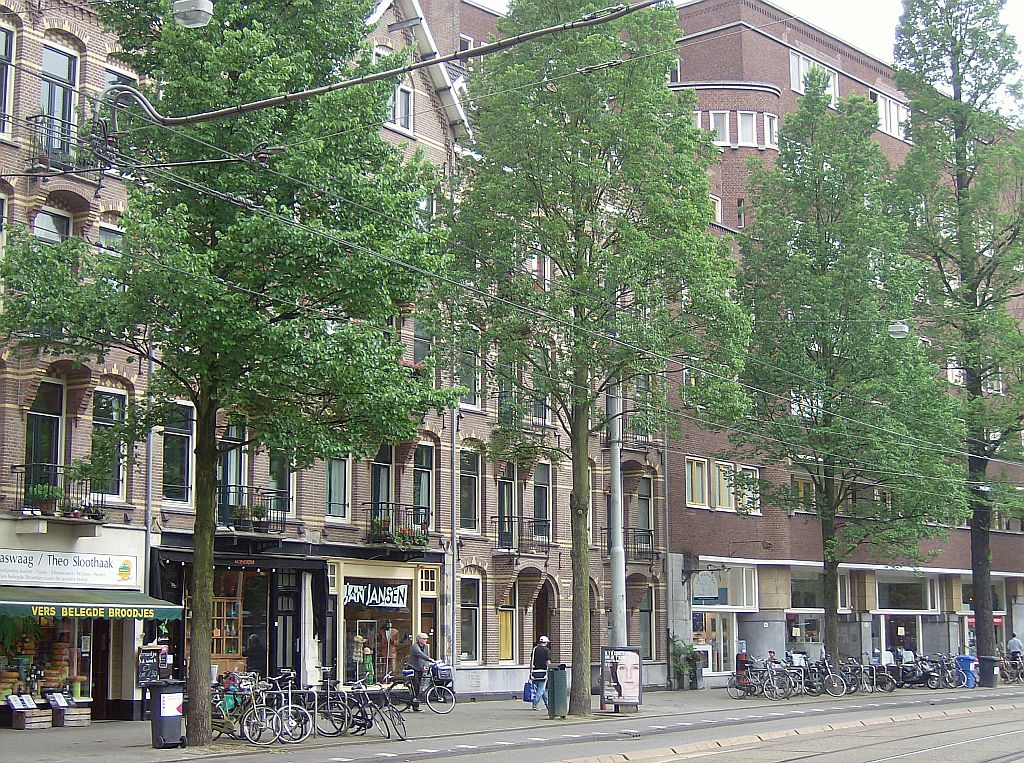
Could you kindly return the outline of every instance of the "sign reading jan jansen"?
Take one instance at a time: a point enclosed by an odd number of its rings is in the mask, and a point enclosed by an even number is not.
[[[6,585],[34,585],[56,587],[82,587],[138,590],[138,557],[130,555],[118,555],[78,553],[0,548],[0,580]]]

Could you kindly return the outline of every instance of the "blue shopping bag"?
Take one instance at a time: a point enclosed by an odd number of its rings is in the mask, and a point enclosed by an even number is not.
[[[522,698],[524,702],[528,702],[532,704],[535,700],[536,696],[536,686],[531,681],[527,681],[524,685],[523,690],[523,696]]]

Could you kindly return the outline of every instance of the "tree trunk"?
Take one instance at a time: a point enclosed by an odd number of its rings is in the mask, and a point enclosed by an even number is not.
[[[831,463],[827,458],[824,467],[824,497],[818,507],[822,540],[824,625],[824,642],[826,655],[838,660],[838,568],[839,562],[835,552],[837,526],[836,520],[839,492]]]
[[[570,436],[570,452],[572,460],[572,488],[570,500],[571,520],[572,610],[573,637],[572,642],[572,678],[569,700],[569,715],[587,715],[592,710],[590,672],[591,667],[590,608],[589,595],[590,591],[588,517],[590,512],[589,417],[588,406],[576,403],[573,407]]]
[[[993,602],[991,580],[990,534],[992,510],[989,494],[976,488],[977,484],[984,483],[986,471],[984,465],[978,470],[976,462],[986,461],[972,455],[969,459],[969,479],[973,482],[971,503],[971,537],[973,610],[975,621],[976,651],[979,658],[986,656],[994,657],[996,653],[995,629],[993,619]],[[997,685],[992,667],[994,663],[979,660],[979,683],[987,688]]]
[[[212,610],[214,567],[214,544],[216,525],[216,467],[217,463],[216,422],[217,408],[202,391],[196,409],[196,429],[195,514],[193,544],[193,566],[190,589],[191,607],[189,660],[186,686],[189,698],[186,716],[188,745],[195,746],[210,744],[212,740],[210,699],[212,631]]]

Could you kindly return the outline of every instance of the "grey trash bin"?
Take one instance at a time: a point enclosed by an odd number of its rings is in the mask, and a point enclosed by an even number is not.
[[[568,713],[568,685],[566,665],[563,664],[549,666],[547,680],[548,708],[549,720],[558,717],[565,718]]]
[[[978,655],[979,665],[979,672],[978,683],[981,688],[992,688],[996,686],[998,681],[998,672],[999,658],[994,656]]]
[[[150,693],[149,701],[152,747],[156,749],[186,747],[186,740],[183,731],[184,681],[169,679],[165,679],[149,684],[148,688]]]

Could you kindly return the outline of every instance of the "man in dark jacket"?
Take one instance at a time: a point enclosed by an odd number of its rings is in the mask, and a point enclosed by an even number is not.
[[[421,712],[419,705],[420,690],[425,669],[436,661],[428,656],[427,636],[425,633],[419,633],[415,642],[411,647],[409,663],[413,670],[412,685],[412,711]]]
[[[543,700],[546,708],[548,704],[548,698],[546,689],[547,671],[551,663],[550,639],[545,635],[540,637],[537,644],[534,648],[531,661],[531,681],[535,687],[534,697],[531,710],[538,710],[539,702]]]

